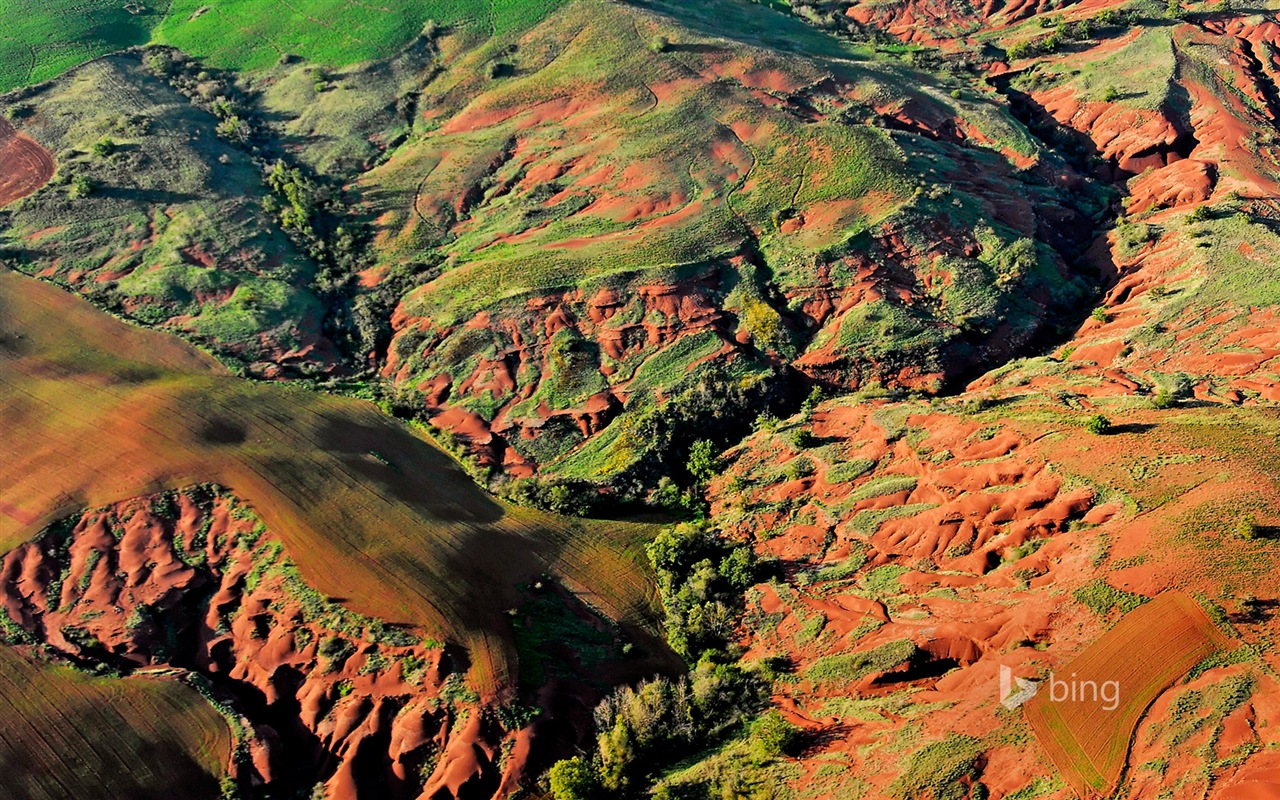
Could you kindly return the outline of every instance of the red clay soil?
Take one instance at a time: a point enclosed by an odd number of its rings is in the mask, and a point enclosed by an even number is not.
[[[1275,634],[1267,615],[1241,610],[1240,596],[1273,597],[1274,554],[1230,534],[1240,507],[1222,498],[1256,496],[1259,509],[1280,503],[1280,487],[1267,471],[1272,445],[1256,446],[1257,464],[1238,455],[1238,441],[1271,442],[1247,421],[1260,412],[1208,407],[1207,431],[1231,431],[1218,438],[1185,418],[1185,410],[1129,412],[1132,427],[1102,438],[1079,428],[1087,413],[1046,397],[1016,400],[984,412],[957,413],[972,397],[945,403],[824,403],[807,423],[793,418],[728,452],[732,466],[712,485],[713,515],[727,535],[749,538],[760,556],[775,559],[782,577],[750,591],[742,641],[747,659],[778,658],[790,664],[788,679],[775,683],[775,704],[813,743],[798,757],[796,788],[822,800],[850,797],[909,798],[941,795],[904,791],[899,782],[925,746],[956,734],[975,739],[978,756],[966,781],[981,781],[995,800],[1036,787],[1029,796],[1066,800],[1077,797],[1066,782],[1037,784],[1057,770],[1020,715],[1001,707],[998,694],[1000,667],[1032,680],[1059,673],[1121,617],[1119,611],[1097,612],[1081,600],[1102,585],[1150,598],[1172,589],[1219,604],[1230,615],[1231,633],[1251,645],[1265,645]],[[1280,767],[1269,755],[1280,715],[1280,689],[1264,675],[1274,656],[1208,669],[1191,684],[1179,683],[1159,695],[1135,732],[1126,774],[1137,788],[1127,797],[1153,800],[1185,780],[1186,798],[1259,798]],[[1177,711],[1184,707],[1228,707],[1215,695],[1240,682],[1246,689],[1229,714]],[[1233,458],[1233,472],[1210,481],[1194,464]],[[797,423],[809,428],[818,444],[797,450],[787,433]],[[867,655],[901,649],[904,658],[886,661]],[[1153,773],[1141,765],[1168,760],[1168,773]],[[1194,736],[1177,726],[1198,720]],[[841,780],[832,779],[832,763],[843,768]],[[1206,762],[1205,742],[1218,743]]]
[[[27,135],[18,131],[5,119],[0,118],[0,208],[31,194],[49,182],[55,172],[55,164],[51,154]]]

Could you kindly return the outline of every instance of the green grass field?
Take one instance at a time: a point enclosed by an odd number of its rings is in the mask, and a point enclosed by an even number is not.
[[[221,796],[218,784],[230,757],[231,736],[225,719],[193,689],[171,680],[92,678],[68,668],[34,663],[6,646],[0,646],[0,719],[5,720],[0,739],[0,780],[6,800],[82,800],[86,798],[129,798],[133,800],[214,800]]]
[[[445,25],[467,25],[483,35],[502,35],[534,25],[564,0],[362,0],[354,3],[337,0],[169,0],[129,3],[116,0],[0,0],[0,18],[6,21],[0,37],[0,92],[52,78],[83,62],[122,49],[151,42],[173,45],[220,68],[251,70],[265,68],[287,52],[324,65],[339,66],[386,57],[418,35],[427,19]]]
[[[158,489],[208,481],[220,483],[248,501],[285,544],[309,585],[369,616],[419,626],[426,634],[468,646],[477,687],[504,685],[516,658],[505,610],[520,604],[516,585],[550,572],[594,608],[621,622],[653,654],[663,650],[647,632],[657,618],[655,594],[642,547],[653,531],[646,525],[570,520],[501,504],[482,492],[450,457],[368,403],[326,397],[298,389],[242,381],[171,336],[127,326],[51,286],[0,271],[0,416],[11,422],[0,431],[0,550],[9,549],[61,516]]]

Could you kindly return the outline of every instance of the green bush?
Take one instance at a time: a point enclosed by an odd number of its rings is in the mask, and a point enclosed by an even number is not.
[[[812,447],[816,444],[816,438],[809,429],[801,428],[797,428],[788,433],[788,442],[796,449],[806,449]]]
[[[113,139],[107,137],[103,137],[92,146],[92,151],[93,155],[99,158],[107,158],[116,152],[117,146]]]
[[[1251,514],[1245,514],[1238,519],[1236,526],[1236,532],[1239,537],[1248,540],[1252,540],[1257,538],[1259,534],[1259,528],[1255,517]]]
[[[1198,224],[1210,221],[1213,217],[1211,210],[1207,204],[1203,204],[1196,207],[1186,215],[1184,221],[1188,224]]]
[[[794,755],[801,740],[800,729],[788,721],[775,709],[770,709],[756,719],[750,726],[750,746],[752,755],[759,761],[765,761],[785,755]]]
[[[1112,430],[1112,424],[1107,417],[1100,413],[1091,416],[1086,420],[1084,426],[1087,431],[1096,435],[1106,435]]]
[[[84,175],[77,175],[70,182],[67,192],[68,197],[72,199],[80,199],[88,197],[92,195],[96,189],[94,182]]]

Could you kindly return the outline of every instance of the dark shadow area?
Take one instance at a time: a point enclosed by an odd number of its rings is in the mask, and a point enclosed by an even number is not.
[[[1155,428],[1156,424],[1146,423],[1124,423],[1111,426],[1107,433],[1109,435],[1138,434],[1145,433]]]

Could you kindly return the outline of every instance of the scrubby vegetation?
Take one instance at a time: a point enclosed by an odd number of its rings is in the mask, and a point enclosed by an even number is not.
[[[1046,36],[1013,44],[1006,49],[1009,59],[1021,59],[1052,54],[1058,52],[1071,43],[1080,42],[1106,35],[1115,35],[1139,21],[1139,13],[1131,8],[1118,9],[1107,9],[1093,16],[1081,20],[1069,21],[1059,18],[1055,24],[1047,17],[1041,19],[1042,23],[1050,22],[1054,30]]]

